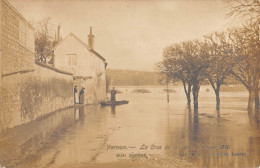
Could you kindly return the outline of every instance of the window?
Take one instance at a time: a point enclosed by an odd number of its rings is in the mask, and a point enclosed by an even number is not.
[[[75,67],[77,66],[77,55],[75,54],[67,54],[68,56],[68,66]]]

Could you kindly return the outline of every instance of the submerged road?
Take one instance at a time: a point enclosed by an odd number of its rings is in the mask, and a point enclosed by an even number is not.
[[[172,93],[170,97],[170,104],[167,104],[166,98],[166,94],[161,92],[143,94],[139,93],[123,93],[117,95],[117,99],[126,99],[130,101],[129,105],[124,105],[113,107],[88,106],[68,109],[57,112],[42,119],[16,128],[12,130],[4,137],[0,137],[0,162],[2,166],[24,168],[30,168],[34,167],[41,168],[68,168],[73,167],[101,168],[105,167],[109,168],[138,167],[211,167],[256,167],[260,165],[260,129],[258,119],[255,115],[251,116],[246,112],[247,98],[247,93],[221,93],[221,106],[220,111],[215,111],[215,100],[214,93],[200,93],[199,109],[198,113],[194,113],[193,109],[187,108],[184,95],[180,93]]]

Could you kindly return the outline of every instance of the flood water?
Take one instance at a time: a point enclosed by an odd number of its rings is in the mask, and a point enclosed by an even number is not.
[[[48,167],[66,167],[66,165],[75,165],[82,163],[94,162],[99,163],[119,162],[121,160],[139,157],[145,160],[153,156],[158,156],[173,160],[176,159],[184,160],[200,167],[256,167],[260,166],[260,135],[259,116],[255,115],[249,115],[246,109],[248,93],[244,92],[221,92],[221,106],[219,111],[215,111],[215,97],[213,92],[201,92],[199,96],[199,108],[197,112],[187,107],[185,95],[182,92],[170,93],[170,103],[168,104],[166,100],[166,95],[161,88],[151,89],[152,93],[131,93],[130,89],[125,88],[123,93],[117,95],[117,100],[130,100],[129,104],[112,107],[88,106],[68,109],[56,112],[44,118],[11,130],[8,135],[0,138],[0,162],[3,166],[27,168],[35,167],[39,168]]]

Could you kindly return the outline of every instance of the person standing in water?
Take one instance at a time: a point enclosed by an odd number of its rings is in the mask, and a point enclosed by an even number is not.
[[[85,88],[83,87],[79,93],[79,102],[80,104],[84,104],[84,92]]]
[[[111,91],[111,97],[110,101],[116,101],[116,91],[114,86],[113,89]]]
[[[74,104],[78,104],[78,99],[77,86],[75,86],[74,89]]]

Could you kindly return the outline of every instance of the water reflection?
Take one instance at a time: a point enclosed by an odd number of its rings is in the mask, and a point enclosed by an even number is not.
[[[260,109],[258,108],[256,108],[255,111],[254,115],[256,123],[259,123],[260,117],[259,113],[260,115]]]
[[[216,110],[217,114],[217,118],[220,119],[221,119],[220,110],[221,109],[218,109]],[[218,121],[220,121],[219,119]]]
[[[113,105],[111,107],[111,112],[112,114],[116,114],[116,107],[117,106]]]
[[[198,109],[194,109],[194,117],[193,128],[192,133],[194,142],[195,141],[199,140],[198,139],[198,138],[197,135],[198,137],[199,123],[199,115],[198,117],[199,113],[198,115]]]
[[[260,127],[260,116],[258,111],[256,111],[253,113],[254,112],[249,112],[248,115],[250,125],[259,129]]]
[[[29,153],[27,152],[32,152],[31,155],[38,150],[46,143],[51,139],[59,136],[67,129],[72,127],[77,122],[84,119],[84,107],[78,107],[76,108],[70,108],[58,111],[44,117],[40,119],[25,125],[15,128],[10,131],[8,135],[5,136],[8,138],[1,139],[0,144],[0,162],[7,167],[12,167],[8,165],[15,165],[20,162],[23,157],[23,155]]]
[[[255,113],[255,117],[256,123],[259,123],[260,117],[259,111],[256,111]]]
[[[75,121],[80,120],[84,120],[84,108],[85,110],[84,106],[79,106],[81,107],[75,107],[74,110],[74,119]]]
[[[20,127],[13,130],[10,134],[15,136],[6,140],[0,139],[0,161],[4,167],[11,164],[8,159],[12,162],[18,162],[26,152],[35,150],[37,152],[31,153],[31,157],[14,167],[35,167],[39,168],[44,167],[61,167],[64,165],[71,164],[76,168],[78,163],[95,162],[110,162],[119,160],[116,156],[118,152],[126,154],[133,153],[137,153],[158,154],[162,156],[166,155],[172,159],[179,158],[190,162],[199,165],[199,167],[256,167],[260,165],[260,155],[259,112],[249,115],[246,110],[246,99],[242,99],[240,94],[227,95],[222,98],[223,102],[219,110],[216,110],[214,95],[210,98],[204,94],[200,94],[200,107],[197,111],[186,105],[186,100],[185,96],[176,94],[171,97],[172,101],[168,104],[164,94],[156,93],[147,94],[135,94],[131,93],[118,95],[120,100],[127,99],[131,101],[131,104],[119,106],[110,106],[106,107],[92,106],[79,107],[68,109],[54,113],[42,119]],[[139,148],[142,144],[149,145],[154,144],[163,146],[167,145],[171,147],[169,150],[148,150],[144,151]],[[132,147],[137,147],[130,150],[106,150],[107,145],[128,145]],[[245,153],[245,156],[232,156],[240,153]],[[49,144],[42,149],[41,149],[43,144]]]
[[[217,118],[213,117],[209,114],[205,115],[199,115],[205,111],[194,110],[188,107],[187,106],[183,120],[188,121],[186,126],[184,121],[183,129],[178,130],[174,124],[167,124],[168,126],[166,136],[166,144],[176,147],[171,150],[165,152],[167,153],[165,154],[187,160],[200,166],[198,167],[238,167],[236,168],[245,167],[255,167],[260,165],[260,158],[259,160],[260,151],[259,120],[255,119],[260,116],[256,113],[253,117],[249,117],[249,122],[255,126],[258,125],[257,129],[251,128],[246,128],[239,124],[220,118],[220,110],[217,110]],[[226,113],[225,109],[222,109],[222,113]],[[256,134],[250,134],[251,131]],[[198,122],[203,119],[203,122]],[[167,122],[173,122],[172,120]]]

